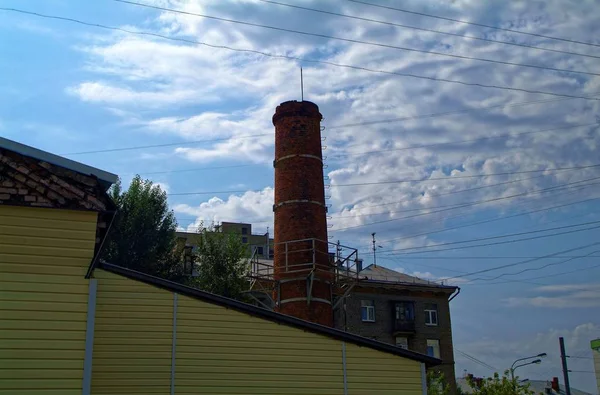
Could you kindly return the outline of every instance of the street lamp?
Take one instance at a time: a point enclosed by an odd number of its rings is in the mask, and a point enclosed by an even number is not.
[[[541,358],[546,357],[548,353],[541,353],[536,355],[518,359],[513,362],[510,369],[511,375],[511,379],[514,380],[514,372],[517,368],[528,365],[533,364],[538,364],[542,362]],[[522,364],[518,365],[516,365],[518,362],[527,360],[537,358],[536,360]]]

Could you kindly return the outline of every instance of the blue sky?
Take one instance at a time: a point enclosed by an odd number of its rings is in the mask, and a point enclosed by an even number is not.
[[[566,336],[569,354],[590,357],[589,340],[600,336],[600,271],[598,257],[542,259],[527,263],[518,262],[596,243],[600,230],[596,229],[519,242],[434,252],[435,247],[418,254],[393,255],[394,250],[600,221],[597,186],[590,179],[600,176],[597,168],[466,178],[471,175],[598,165],[598,101],[461,85],[281,59],[114,31],[0,10],[0,135],[61,155],[116,148],[176,143],[165,147],[72,155],[67,157],[119,174],[126,183],[137,173],[156,182],[173,194],[190,192],[211,193],[168,197],[182,227],[191,230],[202,221],[251,221],[257,233],[272,227],[273,141],[272,113],[278,103],[299,98],[299,66],[304,67],[305,97],[321,106],[330,186],[330,238],[356,247],[370,264],[370,233],[377,232],[380,264],[434,281],[516,262],[516,266],[451,280],[463,289],[451,305],[455,347],[503,370],[521,356],[547,351],[549,357],[542,365],[520,371],[522,376],[540,380],[560,375],[558,336]],[[447,79],[580,96],[600,94],[600,77],[586,74],[512,66],[386,48],[275,31],[149,9],[108,0],[89,2],[69,0],[6,0],[3,6],[210,44]],[[438,52],[600,74],[598,59],[431,33],[310,12],[257,1],[144,0],[146,4],[346,38]],[[449,1],[403,1],[402,8],[586,42],[599,36],[598,5],[593,1],[478,2],[465,0]],[[528,36],[375,8],[346,1],[288,0],[292,4],[441,31],[600,57],[600,47]],[[492,372],[456,354],[457,375],[465,369],[481,376]],[[594,392],[593,374],[572,373],[572,386]],[[591,371],[591,359],[572,359],[573,370]],[[411,147],[505,135],[513,136],[461,143],[406,149]],[[429,181],[350,186],[342,184],[385,183],[405,178]],[[589,246],[563,256],[589,255],[600,247]],[[530,237],[582,229],[586,226],[520,236]],[[542,193],[535,191],[578,181],[583,183]],[[459,208],[440,208],[478,201],[490,202]],[[537,133],[523,133],[560,127],[564,129]]]

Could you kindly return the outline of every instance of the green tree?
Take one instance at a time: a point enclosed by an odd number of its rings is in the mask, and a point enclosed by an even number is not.
[[[446,381],[443,372],[433,371],[427,371],[427,395],[451,395],[451,389],[450,385]]]
[[[168,207],[166,193],[157,185],[148,180],[144,180],[138,175],[132,181],[128,189],[123,191],[120,179],[115,183],[109,192],[111,197],[117,205],[118,211],[100,258],[110,263],[170,280],[182,282],[185,278],[181,261],[182,249],[177,246],[175,233],[177,224],[174,214]]]
[[[211,293],[238,300],[247,301],[243,292],[248,290],[249,284],[247,277],[249,269],[249,253],[248,246],[243,244],[239,235],[215,231],[214,227],[206,228],[201,224],[195,242],[197,247],[195,258],[198,276],[193,279],[193,286]]]
[[[469,386],[473,389],[472,393],[476,395],[533,395],[535,392],[529,389],[529,384],[522,385],[518,382],[518,378],[511,379],[508,369],[501,377],[497,372],[493,377],[482,379],[469,379]]]

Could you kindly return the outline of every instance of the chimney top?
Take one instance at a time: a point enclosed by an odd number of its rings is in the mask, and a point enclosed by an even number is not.
[[[297,101],[294,100],[281,103],[277,108],[272,120],[274,125],[282,118],[288,116],[305,116],[317,118],[319,121],[322,120],[322,115],[320,114],[318,106],[314,103],[309,101]]]
[[[558,377],[553,377],[551,384],[552,388],[555,392],[560,393],[560,389]]]

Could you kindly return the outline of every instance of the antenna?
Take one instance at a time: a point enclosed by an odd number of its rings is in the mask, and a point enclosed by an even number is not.
[[[375,237],[376,233],[374,231],[372,234],[373,252],[373,266],[376,267],[377,267],[376,260],[376,241]]]
[[[301,66],[300,69],[301,85],[301,100],[304,101],[303,90],[303,70]]]

